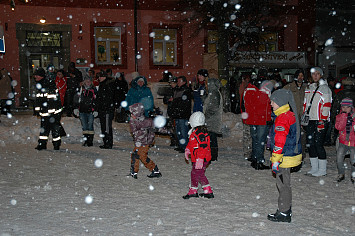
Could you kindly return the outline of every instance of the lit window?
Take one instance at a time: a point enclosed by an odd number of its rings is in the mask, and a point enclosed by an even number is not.
[[[264,32],[266,33],[260,33],[260,40],[259,51],[266,52],[270,52],[277,51],[277,37],[278,37],[277,33]]]
[[[177,30],[175,29],[154,29],[153,27],[153,64],[156,65],[177,65]]]
[[[95,40],[95,63],[101,65],[105,64],[116,65],[122,65],[121,38],[121,27],[94,27],[95,32],[94,36]]]
[[[207,52],[210,53],[215,53],[217,49],[218,34],[217,30],[208,30],[207,33],[208,43],[207,48]]]

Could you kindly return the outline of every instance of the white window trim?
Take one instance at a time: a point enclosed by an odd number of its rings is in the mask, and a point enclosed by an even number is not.
[[[175,32],[175,40],[153,39],[153,65],[175,65],[173,66],[177,65],[177,29],[167,29],[170,30],[174,30]],[[155,47],[154,48],[155,43],[163,43],[163,49],[162,56],[163,62],[159,63],[154,61],[154,57]],[[174,58],[174,62],[166,62],[167,50],[166,44],[168,43],[173,43],[174,45],[174,53],[175,57]],[[156,30],[160,30],[163,28],[154,28],[153,31]]]
[[[120,32],[120,37],[119,39],[113,38],[101,38],[101,40],[99,40],[96,36],[96,28],[119,28],[121,33],[122,31],[121,27],[116,27],[118,26],[112,27],[102,27],[98,26],[93,28],[95,33],[94,37],[95,43],[95,63],[98,65],[122,65],[122,48],[121,50],[122,42],[122,35]],[[119,42],[119,60],[115,62],[110,62],[110,56],[111,52],[110,51],[111,47],[110,46],[110,42]],[[97,42],[105,42],[106,40],[106,61],[104,62],[100,62],[98,61],[98,57],[97,46],[98,46]],[[107,50],[108,48],[109,50],[109,51]]]

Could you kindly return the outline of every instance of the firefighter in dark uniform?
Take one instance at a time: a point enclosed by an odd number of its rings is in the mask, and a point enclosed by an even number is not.
[[[40,134],[38,142],[37,150],[47,149],[47,144],[50,132],[52,132],[52,142],[55,150],[59,150],[61,144],[60,129],[60,121],[62,108],[58,90],[56,86],[55,81],[46,76],[45,72],[43,68],[37,68],[34,74],[36,85],[35,113],[35,114],[41,117],[41,121]]]

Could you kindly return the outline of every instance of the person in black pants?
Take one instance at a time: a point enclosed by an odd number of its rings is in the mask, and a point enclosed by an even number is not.
[[[113,122],[115,107],[116,109],[115,102],[115,82],[113,79],[109,79],[105,71],[102,71],[98,74],[100,83],[96,99],[95,109],[98,113],[98,116],[100,120],[101,129],[101,133],[103,136],[103,143],[105,143],[99,147],[105,149],[112,149],[113,143],[112,120]]]

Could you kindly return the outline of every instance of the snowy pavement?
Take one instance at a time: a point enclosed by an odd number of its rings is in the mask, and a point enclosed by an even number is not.
[[[206,173],[215,194],[214,200],[202,198],[185,200],[181,197],[187,193],[190,179],[190,165],[185,163],[183,154],[175,152],[169,145],[169,139],[160,136],[156,138],[156,146],[150,150],[150,157],[161,169],[163,177],[158,179],[150,179],[145,176],[150,172],[142,166],[137,179],[125,176],[129,173],[130,159],[130,151],[134,148],[127,124],[114,123],[114,148],[110,150],[100,150],[99,124],[95,123],[95,147],[81,147],[81,128],[79,119],[64,117],[62,123],[69,136],[64,138],[60,151],[53,151],[52,143],[48,143],[48,150],[38,151],[34,149],[39,133],[39,119],[30,115],[15,113],[11,120],[1,115],[0,132],[0,236],[11,235],[248,235],[355,235],[355,190],[349,176],[349,168],[346,169],[346,180],[340,183],[334,182],[337,175],[334,147],[327,147],[328,157],[328,175],[320,178],[310,177],[303,175],[309,168],[308,159],[302,171],[292,174],[293,200],[293,215],[291,223],[274,223],[266,219],[267,214],[276,212],[278,195],[274,179],[269,170],[257,171],[252,168],[242,155],[242,128],[239,115],[225,114],[224,121],[228,126],[224,137],[219,139],[220,152],[218,161],[211,164]],[[269,154],[265,152],[267,160]]]

